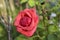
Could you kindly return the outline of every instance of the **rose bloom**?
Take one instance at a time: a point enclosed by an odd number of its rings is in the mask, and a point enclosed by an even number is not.
[[[19,13],[16,17],[14,22],[14,26],[16,26],[16,30],[20,33],[28,37],[32,36],[36,30],[38,22],[38,17],[36,13],[36,10],[34,9],[26,9],[20,12]]]

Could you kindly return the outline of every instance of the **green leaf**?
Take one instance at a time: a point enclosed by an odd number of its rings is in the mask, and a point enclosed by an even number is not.
[[[28,3],[30,7],[36,6],[35,5],[35,1],[33,0],[29,0]]]
[[[0,25],[0,37],[4,37],[5,36],[5,32],[4,28]]]
[[[39,22],[38,26],[39,28],[44,29],[44,25],[42,21],[40,22]]]
[[[29,0],[21,0],[20,4],[21,2],[21,4],[27,2]]]
[[[57,40],[57,39],[56,35],[52,34],[49,34],[48,36],[48,40]]]
[[[40,5],[40,2],[37,0],[36,0],[35,4],[38,5]]]
[[[60,40],[60,31],[56,32],[56,34],[59,40]]]
[[[18,37],[14,40],[25,40],[23,38],[19,37]]]
[[[48,28],[48,29],[50,33],[55,32],[59,31],[58,30],[57,26],[53,25],[50,25]]]
[[[26,37],[22,35],[20,35],[18,36],[13,40],[26,40]]]
[[[40,3],[44,2],[46,0],[40,0]]]

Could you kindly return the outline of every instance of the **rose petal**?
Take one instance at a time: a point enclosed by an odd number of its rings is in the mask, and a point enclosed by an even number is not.
[[[30,9],[25,9],[24,11],[30,18],[31,16],[32,15],[28,12],[29,10]]]
[[[32,36],[36,30],[37,27],[33,28],[33,30],[29,31],[25,31],[21,29],[23,28],[17,28],[19,27],[16,28],[18,32],[23,34],[24,35],[28,37]]]
[[[34,20],[35,16],[36,18],[36,11],[33,9],[31,9],[28,11]]]
[[[21,18],[21,15],[22,11],[20,12],[19,13],[16,17],[14,23],[15,27],[16,26],[20,25],[19,22]]]
[[[15,20],[16,20],[14,23],[15,26],[18,26],[19,24],[19,22],[21,18],[21,16],[17,16]],[[18,19],[17,20],[17,18],[18,18]]]
[[[37,25],[39,20],[38,16],[36,16],[35,21],[35,25]]]

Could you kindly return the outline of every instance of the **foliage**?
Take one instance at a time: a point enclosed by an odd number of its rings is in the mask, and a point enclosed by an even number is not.
[[[60,0],[13,0],[13,3],[12,0],[10,0],[9,4],[10,3],[8,7],[6,5],[5,3],[1,3],[2,1],[0,0],[0,17],[2,12],[2,16],[5,18],[6,21],[6,13],[9,13],[9,15],[11,18],[12,21],[10,21],[12,25],[12,27],[11,28],[12,30],[11,30],[11,35],[13,40],[60,40]],[[28,38],[28,37],[26,37],[25,36],[19,33],[16,31],[16,28],[14,27],[13,22],[14,22],[14,18],[15,18],[19,11],[24,10],[25,8],[34,8],[35,7],[36,8],[36,11],[39,17],[39,24],[38,24],[38,27],[35,33],[34,33],[34,35],[31,37]],[[8,40],[7,32],[4,26],[2,23],[0,23],[0,40]],[[12,7],[14,8],[12,11]],[[5,5],[4,7],[3,5]],[[5,10],[5,9],[7,9]],[[4,10],[2,11],[2,10]],[[4,0],[3,1],[4,1]],[[11,4],[12,3],[12,4]],[[1,5],[2,4],[2,5]],[[12,5],[12,6],[11,6]],[[4,13],[4,14],[3,13]],[[1,19],[0,19],[1,20]]]

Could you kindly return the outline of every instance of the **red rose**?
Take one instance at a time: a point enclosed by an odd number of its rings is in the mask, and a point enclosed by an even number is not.
[[[36,11],[33,9],[26,9],[20,12],[19,13],[16,18],[14,24],[15,25],[18,32],[24,34],[22,35],[28,36],[28,37],[33,35],[33,34],[36,30],[38,22],[38,16],[36,15]]]

